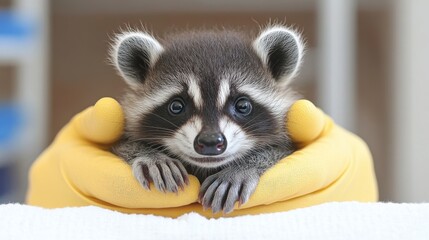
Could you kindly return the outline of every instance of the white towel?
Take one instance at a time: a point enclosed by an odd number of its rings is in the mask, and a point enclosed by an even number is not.
[[[80,207],[49,210],[30,206],[15,204],[0,205],[0,240],[15,239],[104,239],[205,239],[295,239],[424,239],[429,239],[429,203],[421,204],[365,203],[347,202],[349,203],[330,203],[287,212],[230,218],[212,219],[207,219],[195,213],[190,213],[174,219],[148,215],[125,214],[95,207]]]

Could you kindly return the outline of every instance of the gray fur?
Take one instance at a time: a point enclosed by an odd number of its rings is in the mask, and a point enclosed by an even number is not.
[[[277,162],[292,152],[294,147],[285,130],[285,121],[287,110],[296,99],[296,95],[283,81],[279,81],[278,76],[286,74],[289,79],[300,66],[303,45],[295,35],[285,35],[288,30],[280,25],[262,32],[260,36],[253,41],[243,34],[229,31],[210,32],[189,32],[173,36],[156,50],[146,49],[148,59],[152,59],[149,65],[137,62],[130,63],[124,58],[116,60],[116,67],[124,74],[123,66],[134,66],[125,70],[132,73],[145,72],[138,85],[130,83],[131,88],[127,92],[121,102],[126,114],[126,126],[123,138],[112,150],[132,166],[134,174],[143,187],[148,189],[151,181],[159,191],[176,192],[188,182],[187,172],[197,176],[202,183],[198,199],[205,208],[211,208],[213,212],[223,211],[227,213],[232,211],[236,202],[243,204],[248,200],[258,184],[260,176]],[[223,131],[228,141],[227,150],[218,156],[204,156],[192,151],[190,145],[199,131]],[[249,97],[254,111],[247,117],[239,115],[234,108],[234,100],[244,96]],[[186,103],[184,112],[177,116],[167,114],[169,102],[179,97]],[[277,54],[270,54],[272,42],[282,43],[282,38],[285,42],[280,49],[275,43]],[[113,47],[120,50],[120,42],[128,42],[125,35],[121,35],[121,40]],[[223,89],[226,96],[220,96],[220,85],[226,82],[229,86]],[[137,53],[141,47],[127,45],[127,51],[137,48]],[[198,97],[188,95],[193,91],[199,91]],[[127,55],[135,55],[135,52],[127,52]],[[280,56],[289,59],[275,59]],[[136,67],[148,68],[142,71]],[[279,63],[270,66],[269,62]]]

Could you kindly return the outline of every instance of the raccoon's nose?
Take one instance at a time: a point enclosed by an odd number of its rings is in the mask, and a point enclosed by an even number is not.
[[[196,152],[202,155],[217,155],[221,154],[225,151],[227,146],[227,142],[225,137],[222,133],[218,132],[202,132],[197,135],[197,136],[194,141],[194,148]]]

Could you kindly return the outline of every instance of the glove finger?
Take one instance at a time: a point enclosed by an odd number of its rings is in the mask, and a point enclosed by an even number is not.
[[[196,202],[198,194],[199,184],[198,180],[194,177],[190,175],[190,184],[184,187],[184,190],[177,193],[165,193],[155,190],[149,191],[143,188],[133,175],[129,165],[110,152],[95,148],[81,142],[77,142],[63,147],[64,156],[61,160],[59,166],[61,170],[62,177],[72,190],[80,194],[80,197],[88,201],[95,202],[99,205],[106,206],[115,206],[129,208],[150,208],[173,207],[183,206]]]
[[[78,134],[83,138],[92,142],[102,144],[110,144],[116,141],[122,135],[124,124],[124,115],[121,107],[117,101],[112,98],[101,98],[94,106],[87,109],[78,115],[72,120],[72,124]]]
[[[311,102],[307,100],[298,100],[293,104],[289,110],[287,117],[286,124],[287,130],[290,135],[292,139],[299,147],[303,147],[309,144],[315,140],[322,135],[326,129],[330,124],[323,112],[319,109]]]

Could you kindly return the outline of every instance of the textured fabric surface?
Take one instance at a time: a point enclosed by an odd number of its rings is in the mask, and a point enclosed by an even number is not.
[[[129,166],[123,161],[109,152],[109,145],[119,138],[122,131],[124,116],[118,103],[110,98],[103,98],[93,107],[89,108],[76,116],[63,128],[49,148],[44,151],[31,168],[27,204],[49,208],[94,205],[128,213],[143,213],[174,217],[190,212],[197,212],[208,217],[221,217],[222,213],[214,215],[209,211],[204,211],[197,199],[200,184],[195,177],[190,176],[190,185],[177,194],[160,192],[156,190],[148,191],[142,188],[135,179]],[[293,105],[288,114],[287,125],[290,133],[300,149],[278,163],[262,176],[256,190],[247,203],[239,207],[227,216],[279,212],[334,201],[359,201],[370,202],[378,200],[377,188],[371,155],[366,144],[358,137],[338,126],[310,102],[305,100],[300,100]]]
[[[387,239],[391,240],[398,239],[428,239],[429,233],[429,204],[406,204],[345,202],[343,203],[330,203],[287,212],[235,217],[231,218],[209,219],[195,213],[188,213],[176,219],[150,215],[129,215],[95,207],[79,207],[50,210],[22,205],[0,205],[0,239],[43,239],[162,239],[296,239]]]

